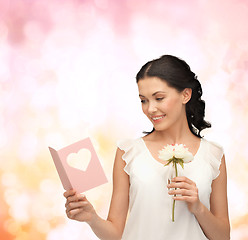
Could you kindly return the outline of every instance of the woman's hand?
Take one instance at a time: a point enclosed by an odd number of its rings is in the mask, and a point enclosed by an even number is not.
[[[172,179],[170,184],[167,185],[168,188],[178,188],[174,190],[169,190],[168,193],[170,195],[174,195],[176,194],[178,196],[173,196],[173,199],[176,200],[181,201],[185,201],[187,204],[189,211],[194,214],[202,210],[202,205],[199,199],[198,193],[198,189],[195,183],[191,180],[186,177],[182,176],[183,177],[176,177]]]
[[[66,213],[68,217],[69,218],[75,220],[89,223],[93,221],[93,220],[96,215],[96,213],[92,205],[87,199],[85,195],[78,194],[77,195],[75,190],[69,190],[64,193],[64,196],[67,200],[65,205],[66,209]]]

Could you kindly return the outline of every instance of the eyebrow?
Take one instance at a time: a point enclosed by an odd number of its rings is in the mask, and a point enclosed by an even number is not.
[[[152,96],[156,95],[158,93],[166,93],[162,91],[158,91],[154,93],[153,92]],[[146,97],[140,94],[138,95],[141,97]]]

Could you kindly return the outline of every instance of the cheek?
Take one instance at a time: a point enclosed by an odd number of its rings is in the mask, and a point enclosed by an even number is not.
[[[144,105],[142,105],[142,110],[144,114],[147,114],[147,107]]]
[[[165,109],[169,110],[174,108],[175,106],[175,101],[176,103],[175,99],[168,99],[163,105],[164,109]]]
[[[181,109],[182,104],[178,100],[177,98],[170,98],[172,99],[167,99],[169,100],[165,103],[167,104],[164,104],[164,109],[168,110],[169,111],[175,112],[180,109]]]

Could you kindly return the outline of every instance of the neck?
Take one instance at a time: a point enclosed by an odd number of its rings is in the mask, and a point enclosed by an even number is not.
[[[174,144],[178,143],[178,144],[182,143],[186,141],[193,136],[193,135],[190,130],[187,121],[187,119],[186,118],[181,121],[177,123],[168,129],[161,131],[155,131],[154,136],[155,134],[156,138],[162,140],[160,141],[165,141],[170,144]]]

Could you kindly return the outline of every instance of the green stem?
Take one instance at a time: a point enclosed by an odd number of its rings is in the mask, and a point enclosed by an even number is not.
[[[175,168],[176,178],[178,176],[177,163],[175,161]]]
[[[174,217],[175,211],[175,198],[173,201],[172,216],[172,221],[174,222],[175,221]],[[177,165],[175,161],[173,163],[175,169],[176,177],[178,176]],[[176,195],[177,194],[173,195],[176,196]],[[176,187],[175,190],[177,189]]]

